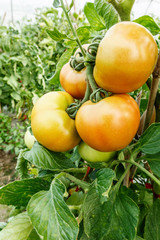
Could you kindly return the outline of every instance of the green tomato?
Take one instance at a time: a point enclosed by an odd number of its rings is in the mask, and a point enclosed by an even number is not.
[[[83,160],[87,161],[88,162],[109,162],[116,154],[116,152],[104,152],[98,151],[92,148],[84,142],[81,142],[79,146],[78,145],[78,149],[79,153]]]

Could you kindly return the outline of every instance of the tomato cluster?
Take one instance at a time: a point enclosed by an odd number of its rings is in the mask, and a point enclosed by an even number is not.
[[[79,151],[83,159],[91,162],[106,161],[114,156],[114,152],[125,148],[133,139],[138,129],[140,120],[140,113],[139,108],[136,102],[128,93],[139,88],[145,83],[152,72],[156,63],[158,53],[158,49],[155,41],[152,35],[143,27],[137,23],[129,22],[121,22],[110,28],[100,43],[98,47],[93,74],[97,87],[104,89],[109,93],[108,97],[104,97],[101,93],[101,100],[96,102],[88,99],[85,102],[81,101],[80,107],[76,113],[75,120],[70,117],[66,111],[70,105],[74,105],[74,98],[78,99],[82,99],[85,95],[88,77],[86,71],[86,67],[79,71],[72,69],[69,63],[64,65],[60,73],[60,82],[65,91],[53,92],[48,93],[41,97],[33,107],[31,118],[31,125],[34,136],[40,143],[50,150],[61,152],[70,150],[80,143],[81,139],[84,143],[80,144]]]

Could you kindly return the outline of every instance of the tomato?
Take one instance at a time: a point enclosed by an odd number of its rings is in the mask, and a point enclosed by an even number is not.
[[[72,97],[77,99],[81,99],[84,97],[86,88],[86,68],[84,68],[80,71],[79,72],[70,67],[70,64],[68,63],[66,63],[62,68],[60,72],[60,82],[65,91],[69,93]]]
[[[88,162],[109,162],[116,154],[116,152],[104,152],[98,151],[92,148],[84,142],[81,142],[79,146],[78,145],[78,150],[80,155],[82,158],[83,159]]]
[[[31,123],[32,131],[38,142],[50,150],[58,152],[61,152],[69,150],[76,146],[80,142],[80,138],[75,127],[75,121],[69,117],[65,110],[70,104],[74,102],[72,96],[65,92],[60,91],[58,92],[50,92],[42,96],[35,104],[32,111],[31,116]]]
[[[30,150],[32,148],[36,140],[34,136],[32,135],[28,129],[27,130],[24,137],[25,144]]]
[[[136,102],[132,97],[127,94],[115,94],[103,99],[96,103],[93,103],[90,101],[85,102],[80,108],[77,113],[75,121],[76,121],[76,127],[79,134],[83,141],[87,143],[91,147],[99,151],[108,152],[116,151],[122,149],[128,145],[132,140],[136,133],[139,125],[140,119],[140,115],[139,108]]]
[[[121,22],[116,24],[109,29],[99,45],[96,57],[96,63],[94,69],[94,76],[95,80],[100,87],[104,89],[113,93],[126,93],[134,91],[140,87],[145,83],[152,72],[156,63],[158,55],[158,48],[156,43],[153,37],[147,29],[140,25],[136,23],[132,22]]]

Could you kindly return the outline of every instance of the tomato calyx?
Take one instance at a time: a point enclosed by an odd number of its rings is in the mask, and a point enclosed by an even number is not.
[[[82,104],[88,100],[89,100],[90,95],[91,91],[90,86],[87,80],[87,85],[85,94],[84,98],[80,101],[77,101],[69,105],[69,106],[66,110],[67,114],[73,119],[75,119],[75,117],[77,113],[78,110]]]
[[[70,66],[75,70],[79,72],[80,71],[88,65],[88,64],[95,65],[96,55],[97,55],[97,51],[99,44],[103,37],[99,35],[94,38],[93,39],[91,43],[87,48],[88,49],[83,48],[84,51],[86,56],[84,58],[84,56],[81,51],[77,51],[74,56],[71,57],[70,62]]]
[[[79,50],[75,55],[71,57],[70,62],[69,61],[71,68],[72,68],[77,71],[79,72],[80,71],[84,68],[85,68],[84,59],[83,55]]]
[[[95,65],[95,62],[98,48],[99,44],[103,37],[99,35],[97,36],[94,38],[93,38],[92,42],[88,47],[86,53],[86,55],[85,60],[87,66],[87,64],[91,64]]]

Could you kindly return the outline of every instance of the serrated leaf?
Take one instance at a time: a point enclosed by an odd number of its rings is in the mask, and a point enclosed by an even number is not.
[[[160,177],[160,152],[156,154],[147,154],[143,156],[143,159],[147,160],[153,173],[157,176]]]
[[[51,38],[56,41],[59,41],[65,39],[71,39],[69,38],[68,38],[66,34],[64,34],[60,33],[54,26],[54,29],[52,31],[48,29],[46,29],[46,31]]]
[[[33,228],[33,227],[29,218],[27,214],[26,213],[22,213],[13,218],[13,220],[7,224],[7,226],[1,231],[0,232],[0,239],[3,240],[27,240]]]
[[[119,193],[120,194],[117,194],[115,199],[110,199],[110,201],[104,203],[104,206],[103,211],[107,212],[107,220],[106,218],[107,226],[106,231],[103,239],[108,240],[112,239],[113,240],[118,240],[116,239],[123,240],[125,239],[130,240],[134,240],[136,235],[136,229],[138,222],[139,209],[138,208],[134,201],[127,196],[123,194]]]
[[[106,168],[104,168],[100,170],[96,173],[97,178],[96,178],[95,182],[97,190],[99,193],[99,195],[101,202],[106,201],[106,197],[108,197],[108,194],[112,184],[113,180],[115,177],[115,173],[112,169]]]
[[[58,84],[59,82],[59,77],[60,71],[64,64],[66,64],[69,60],[72,55],[73,51],[73,50],[74,49],[70,48],[68,49],[63,53],[58,62],[56,68],[56,70],[53,76],[49,79],[49,83],[52,84]]]
[[[145,27],[146,28],[154,35],[156,35],[160,33],[160,27],[159,27],[151,16],[146,15],[141,17],[140,17],[137,19],[133,21],[137,23],[138,23]]]
[[[105,22],[107,30],[108,29],[119,21],[119,17],[117,12],[111,3],[106,2],[108,1],[102,0],[94,0],[94,6],[98,14],[102,17],[103,17],[103,18]]]
[[[17,101],[20,101],[21,99],[20,95],[16,92],[12,92],[11,95],[11,97]]]
[[[50,186],[50,183],[43,178],[36,178],[32,179],[25,179],[20,181],[16,181],[12,182],[5,186],[0,188],[0,204],[11,205],[13,205],[19,207],[23,206],[26,207],[31,197],[36,193],[42,190],[48,190]]]
[[[160,216],[159,212],[160,206],[160,201],[158,198],[154,203],[152,208],[150,210],[146,218],[144,233],[144,236],[146,240],[152,240],[150,239],[156,240],[160,240]]]
[[[60,5],[60,1],[58,0],[54,0],[53,2],[53,6],[56,8],[58,8]]]
[[[86,26],[82,26],[84,27],[80,27],[76,30],[77,32],[77,34],[81,42],[83,43],[83,41],[86,42],[89,38],[90,40],[91,34],[90,36],[91,28],[92,27]]]
[[[32,149],[23,153],[23,157],[28,161],[38,168],[40,168],[44,170],[49,170],[54,171],[62,169],[72,168],[76,167],[75,166],[70,159],[67,158],[63,153],[57,152],[53,152],[48,150],[41,145],[36,142],[32,148]]]
[[[84,211],[83,210],[84,218],[84,229],[88,239],[97,240],[118,240],[134,240],[136,235],[136,228],[138,221],[138,215],[139,211],[137,205],[129,197],[124,194],[119,193],[115,196],[112,195],[102,206],[100,199],[95,187],[92,185],[88,192],[84,201],[83,207]]]
[[[17,78],[13,75],[9,76],[11,77],[6,78],[7,80],[7,84],[13,88],[15,90],[17,90],[18,86]]]
[[[21,150],[18,156],[16,167],[16,170],[20,177],[20,179],[28,178],[30,177],[28,171],[28,166],[27,168],[28,163],[26,159],[23,158],[23,153],[27,150]]]
[[[63,198],[64,193],[65,191],[65,187],[60,180],[56,179],[54,179],[52,183],[49,191],[42,191],[34,195],[31,199],[28,205],[27,210],[33,224],[38,233],[44,237],[43,240],[65,240],[76,239],[76,238],[78,234],[78,224],[75,218],[68,207]]]
[[[92,28],[98,31],[105,29],[106,29],[105,23],[103,18],[99,15],[98,14],[95,9],[94,6],[94,4],[89,2],[85,4],[84,11],[86,17]]]
[[[155,154],[159,152],[160,152],[160,123],[154,123],[142,134],[141,138],[140,138],[135,150],[139,151],[140,149],[143,153],[148,154]]]

